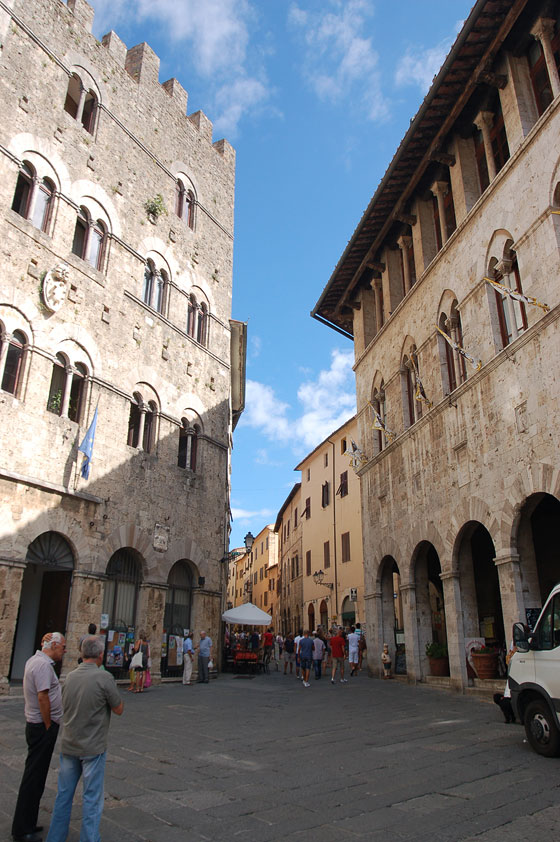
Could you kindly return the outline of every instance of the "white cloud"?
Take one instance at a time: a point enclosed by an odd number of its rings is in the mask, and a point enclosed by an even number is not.
[[[290,405],[279,400],[271,386],[251,380],[247,381],[246,409],[239,424],[257,429],[268,439],[278,444],[291,445],[295,452],[313,448],[355,413],[355,390],[352,368],[354,356],[352,351],[337,350],[332,351],[330,368],[320,372],[316,379],[303,382],[299,387],[297,394],[301,414],[291,418]]]
[[[435,77],[443,64],[446,57],[449,52],[457,34],[463,26],[464,20],[456,22],[454,34],[444,39],[437,45],[429,48],[417,47],[409,47],[398,63],[395,74],[395,82],[397,86],[416,85],[425,94],[429,89]]]
[[[346,99],[351,95],[353,103],[357,101],[370,119],[384,119],[388,113],[388,106],[381,90],[380,74],[378,70],[378,55],[373,47],[372,39],[363,37],[367,19],[374,11],[371,0],[348,0],[344,4],[338,0],[327,0],[333,11],[307,12],[294,3],[290,8],[287,20],[302,40],[305,48],[303,71],[308,84],[322,100],[336,102]]]
[[[231,511],[233,519],[242,522],[248,522],[257,519],[265,520],[270,523],[270,518],[275,518],[277,513],[270,509],[252,510],[248,510],[246,509],[233,507]]]
[[[256,50],[248,51],[256,12],[249,0],[139,0],[92,0],[96,10],[95,30],[98,34],[115,27],[127,16],[139,25],[155,26],[162,30],[167,40],[183,53],[187,53],[195,71],[208,85],[208,98],[204,105],[212,119],[217,133],[224,133],[232,138],[236,135],[240,121],[268,100],[270,95],[267,77]],[[150,41],[149,28],[145,40]]]

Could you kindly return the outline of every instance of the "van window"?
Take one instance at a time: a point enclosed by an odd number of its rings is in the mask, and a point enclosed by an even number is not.
[[[538,629],[538,648],[542,650],[550,650],[560,646],[560,596],[556,595],[548,604],[542,616]]]

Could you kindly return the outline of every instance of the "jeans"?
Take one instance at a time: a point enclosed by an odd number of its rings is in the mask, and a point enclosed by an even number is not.
[[[12,832],[13,836],[22,836],[33,832],[37,824],[40,801],[43,794],[50,762],[59,730],[59,725],[53,721],[48,730],[43,723],[27,723],[25,732],[28,751],[13,819]]]
[[[313,665],[315,674],[315,678],[320,679],[321,677],[321,666],[322,662],[321,659],[314,659],[313,661]]]
[[[198,682],[201,683],[203,682],[208,683],[209,679],[209,671],[208,669],[209,657],[204,657],[200,655],[198,657]]]
[[[47,839],[47,842],[65,842],[68,836],[73,798],[79,779],[83,774],[83,798],[80,842],[100,842],[99,826],[104,804],[104,776],[106,756],[105,752],[99,755],[79,757],[61,754],[58,781],[58,789]]]

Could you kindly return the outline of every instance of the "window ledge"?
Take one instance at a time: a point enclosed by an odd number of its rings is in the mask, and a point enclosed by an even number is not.
[[[38,228],[28,219],[21,216],[10,208],[7,212],[7,220],[22,232],[26,234],[38,242],[52,249],[52,237]]]
[[[71,253],[65,258],[68,265],[77,270],[100,285],[104,287],[106,283],[106,278],[104,274],[95,268],[87,261],[72,253]]]
[[[69,487],[53,483],[40,479],[27,476],[0,468],[0,478],[19,483],[31,486],[44,490],[60,494],[60,495],[84,500],[98,504],[105,502],[103,499],[87,492],[71,490]]]

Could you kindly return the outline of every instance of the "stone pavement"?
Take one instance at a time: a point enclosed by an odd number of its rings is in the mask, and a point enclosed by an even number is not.
[[[310,842],[351,842],[355,840],[411,840],[431,842],[475,839],[479,842],[530,842],[557,837],[560,817],[559,761],[540,758],[524,742],[523,728],[504,725],[499,709],[489,702],[423,686],[367,678],[364,672],[344,685],[312,680],[308,690],[293,678],[275,672],[250,679],[225,674],[209,684],[188,687],[172,684],[152,688],[141,696],[125,693],[125,714],[112,720],[106,779],[106,802],[101,831],[103,842],[198,842],[202,840],[264,842],[289,839]],[[9,840],[12,812],[24,758],[23,705],[19,698],[0,702],[0,823],[1,839]],[[56,756],[42,803],[40,822],[48,826],[56,788]],[[74,809],[70,842],[79,840],[80,803]]]

